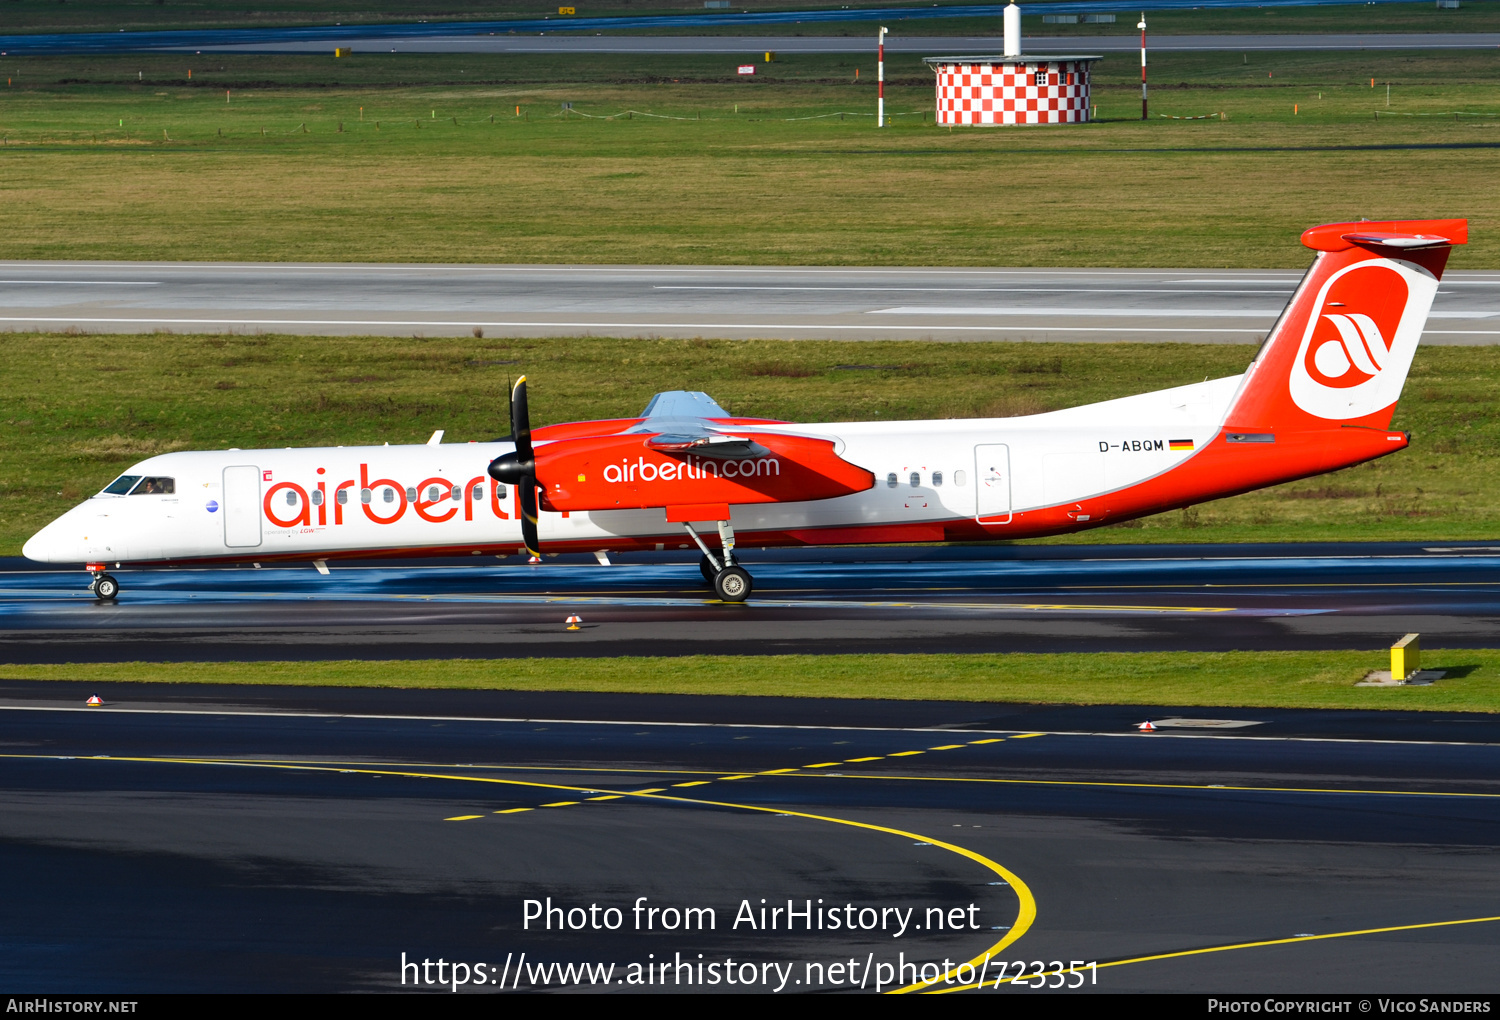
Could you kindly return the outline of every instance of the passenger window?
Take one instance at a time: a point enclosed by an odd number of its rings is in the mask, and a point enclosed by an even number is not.
[[[911,487],[916,488],[920,486],[920,481],[921,477],[919,472],[912,472],[910,475],[910,483]]]
[[[102,490],[103,493],[121,495],[126,495],[139,480],[142,476],[122,475]]]
[[[311,501],[314,506],[321,506],[324,501],[323,491],[315,490],[310,494]]]
[[[296,491],[288,489],[286,493],[286,503],[290,506],[295,506],[298,502],[298,497]]]
[[[346,489],[342,488],[336,490],[335,498],[338,505],[346,505],[348,500],[348,493]],[[365,490],[366,494],[369,490]]]
[[[498,484],[496,488],[496,494],[497,498],[503,499],[507,497],[508,493],[507,487],[503,484]]]
[[[453,485],[450,496],[451,500],[457,502],[462,500],[462,488]]]
[[[389,487],[385,487],[383,490],[383,500],[387,503],[395,502],[395,494],[393,489]]]
[[[406,487],[406,497],[408,502],[415,502],[417,498],[417,493],[414,487]]]
[[[934,471],[932,474],[932,483],[933,487],[941,487],[943,483],[943,473],[940,471]]]
[[[372,499],[372,491],[367,488],[361,490],[361,499],[362,503],[367,504],[371,503]]]
[[[175,479],[162,477],[147,477],[143,478],[130,494],[134,495],[147,494],[175,494]]]
[[[966,484],[966,473],[962,470],[956,470],[953,475],[953,479],[955,486],[961,487]]]
[[[898,477],[896,473],[892,472],[887,475],[886,483],[889,488],[895,488],[898,484]]]
[[[477,501],[483,498],[483,485],[475,485],[472,490],[471,495],[471,499]],[[504,495],[503,486],[499,494]]]

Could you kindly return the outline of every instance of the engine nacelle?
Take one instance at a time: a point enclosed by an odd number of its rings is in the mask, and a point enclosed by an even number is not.
[[[745,434],[764,452],[753,456],[728,458],[690,450],[664,451],[648,447],[652,435],[640,433],[556,441],[536,448],[536,474],[544,508],[553,511],[635,509],[709,503],[738,504],[811,501],[846,495],[874,487],[873,473],[839,458],[831,441],[807,437],[757,432]]]

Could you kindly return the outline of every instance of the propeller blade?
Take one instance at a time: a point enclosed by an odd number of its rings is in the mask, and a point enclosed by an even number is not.
[[[493,478],[506,484],[522,486],[523,480],[529,478],[534,486],[535,480],[535,467],[524,375],[516,381],[510,395],[511,439],[515,445],[515,451],[502,455],[491,462],[486,472]],[[534,521],[536,514],[534,495],[531,516]]]
[[[510,395],[511,439],[515,445],[515,451],[493,459],[486,472],[497,481],[517,487],[521,514],[521,525],[523,541],[529,554],[539,558],[537,479],[524,376],[516,381]]]
[[[533,457],[527,395],[525,383],[526,378],[523,374],[517,381],[512,389],[511,400],[511,417],[512,433],[518,456],[527,461],[531,461]]]
[[[538,505],[536,479],[530,475],[521,480],[519,492],[521,511],[521,524],[523,541],[529,554],[534,557],[540,557],[538,530]]]

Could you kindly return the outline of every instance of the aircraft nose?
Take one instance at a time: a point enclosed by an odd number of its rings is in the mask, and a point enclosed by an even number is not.
[[[34,561],[46,563],[60,563],[81,562],[84,558],[82,549],[77,542],[68,542],[58,526],[62,519],[48,525],[31,537],[23,546],[23,557]]]
[[[53,562],[50,552],[50,542],[47,535],[48,528],[44,528],[24,543],[22,551],[24,557],[37,562]]]

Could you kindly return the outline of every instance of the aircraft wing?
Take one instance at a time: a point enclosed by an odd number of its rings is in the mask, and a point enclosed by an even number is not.
[[[642,422],[626,430],[626,434],[647,434],[645,444],[648,449],[673,454],[692,454],[720,459],[744,460],[767,456],[770,450],[746,436],[726,433],[713,419],[731,419],[730,413],[703,391],[667,391],[654,395],[642,413]]]

